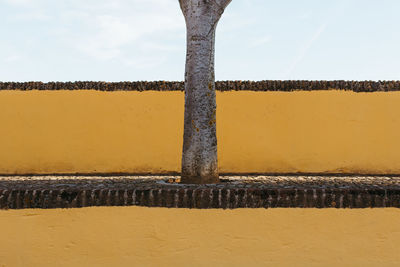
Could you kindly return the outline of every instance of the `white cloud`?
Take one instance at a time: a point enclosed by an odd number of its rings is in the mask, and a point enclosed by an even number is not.
[[[4,2],[9,5],[23,7],[32,7],[34,4],[34,0],[4,0],[1,2]]]
[[[153,68],[160,65],[166,61],[166,57],[160,56],[162,57],[147,56],[149,57],[142,58],[138,58],[132,59],[124,58],[122,61],[125,66],[133,67],[137,69],[148,69]]]
[[[109,1],[103,0],[94,2],[90,1],[83,5],[79,1],[73,0],[70,9],[61,13],[62,21],[67,24],[74,23],[78,24],[81,29],[78,33],[72,28],[64,28],[62,34],[61,38],[65,39],[74,48],[88,56],[100,60],[106,60],[115,59],[122,56],[125,49],[133,49],[142,43],[150,43],[146,50],[157,47],[159,51],[164,45],[160,37],[166,35],[185,30],[184,21],[179,9],[178,1],[168,0],[135,0],[127,1],[123,0]]]
[[[13,54],[9,55],[4,58],[4,62],[8,63],[12,62],[16,62],[22,59],[21,55],[17,54]]]
[[[49,21],[45,27],[57,40],[84,55],[99,60],[121,59],[126,49],[155,49],[159,51],[170,51],[172,47],[165,44],[160,37],[174,34],[185,31],[184,19],[179,8],[178,0],[60,0],[56,1],[46,0],[3,0],[6,4],[20,8],[8,17],[9,21]],[[148,43],[147,47],[139,44]]]
[[[258,38],[255,38],[255,39],[251,41],[250,46],[250,48],[253,48],[262,46],[270,42],[271,41],[271,37],[269,36],[262,36]]]
[[[46,14],[39,10],[35,11],[28,11],[30,12],[23,11],[10,17],[9,18],[10,21],[17,21],[21,22],[28,21],[49,21],[51,18],[51,16]]]

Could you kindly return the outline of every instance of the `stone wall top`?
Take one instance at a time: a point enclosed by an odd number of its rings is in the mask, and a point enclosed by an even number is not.
[[[400,91],[400,81],[346,81],[342,80],[326,81],[290,80],[279,81],[278,80],[268,80],[264,81],[216,81],[216,90],[221,91],[289,91],[304,90],[308,91],[319,90],[342,90],[358,92]],[[107,82],[83,81],[77,81],[75,82],[0,82],[0,90],[87,90],[112,91],[184,91],[184,82],[174,81],[163,81]]]

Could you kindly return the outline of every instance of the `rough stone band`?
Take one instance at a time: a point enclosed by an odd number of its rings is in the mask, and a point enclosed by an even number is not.
[[[97,177],[99,178],[88,177],[81,179],[70,178],[56,179],[45,177],[38,179],[17,179],[4,177],[0,179],[0,209],[47,208],[71,208],[97,206],[134,206],[180,208],[213,209],[258,208],[367,208],[400,207],[400,177],[318,177],[304,177],[300,179],[296,177],[265,177],[261,179],[257,177],[251,177],[245,180],[239,179],[223,178],[221,184],[207,185],[184,185],[173,182],[176,177],[172,178],[165,177],[129,178],[121,177],[117,178]]]

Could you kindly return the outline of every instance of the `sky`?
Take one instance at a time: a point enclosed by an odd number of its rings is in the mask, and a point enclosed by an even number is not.
[[[180,81],[184,79],[186,44],[185,22],[177,0],[0,0],[0,81],[126,81],[157,80]],[[400,80],[400,0],[335,0],[331,1],[311,0],[233,0],[224,13],[217,27],[216,40],[216,80]]]

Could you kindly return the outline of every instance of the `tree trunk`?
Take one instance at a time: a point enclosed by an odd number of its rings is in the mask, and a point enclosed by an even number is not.
[[[185,78],[185,99],[184,132],[181,180],[182,183],[215,183],[219,182],[217,158],[216,115],[215,77],[214,72],[215,32],[218,22],[225,8],[232,0],[180,0],[180,5],[186,21],[187,35],[187,48]]]

